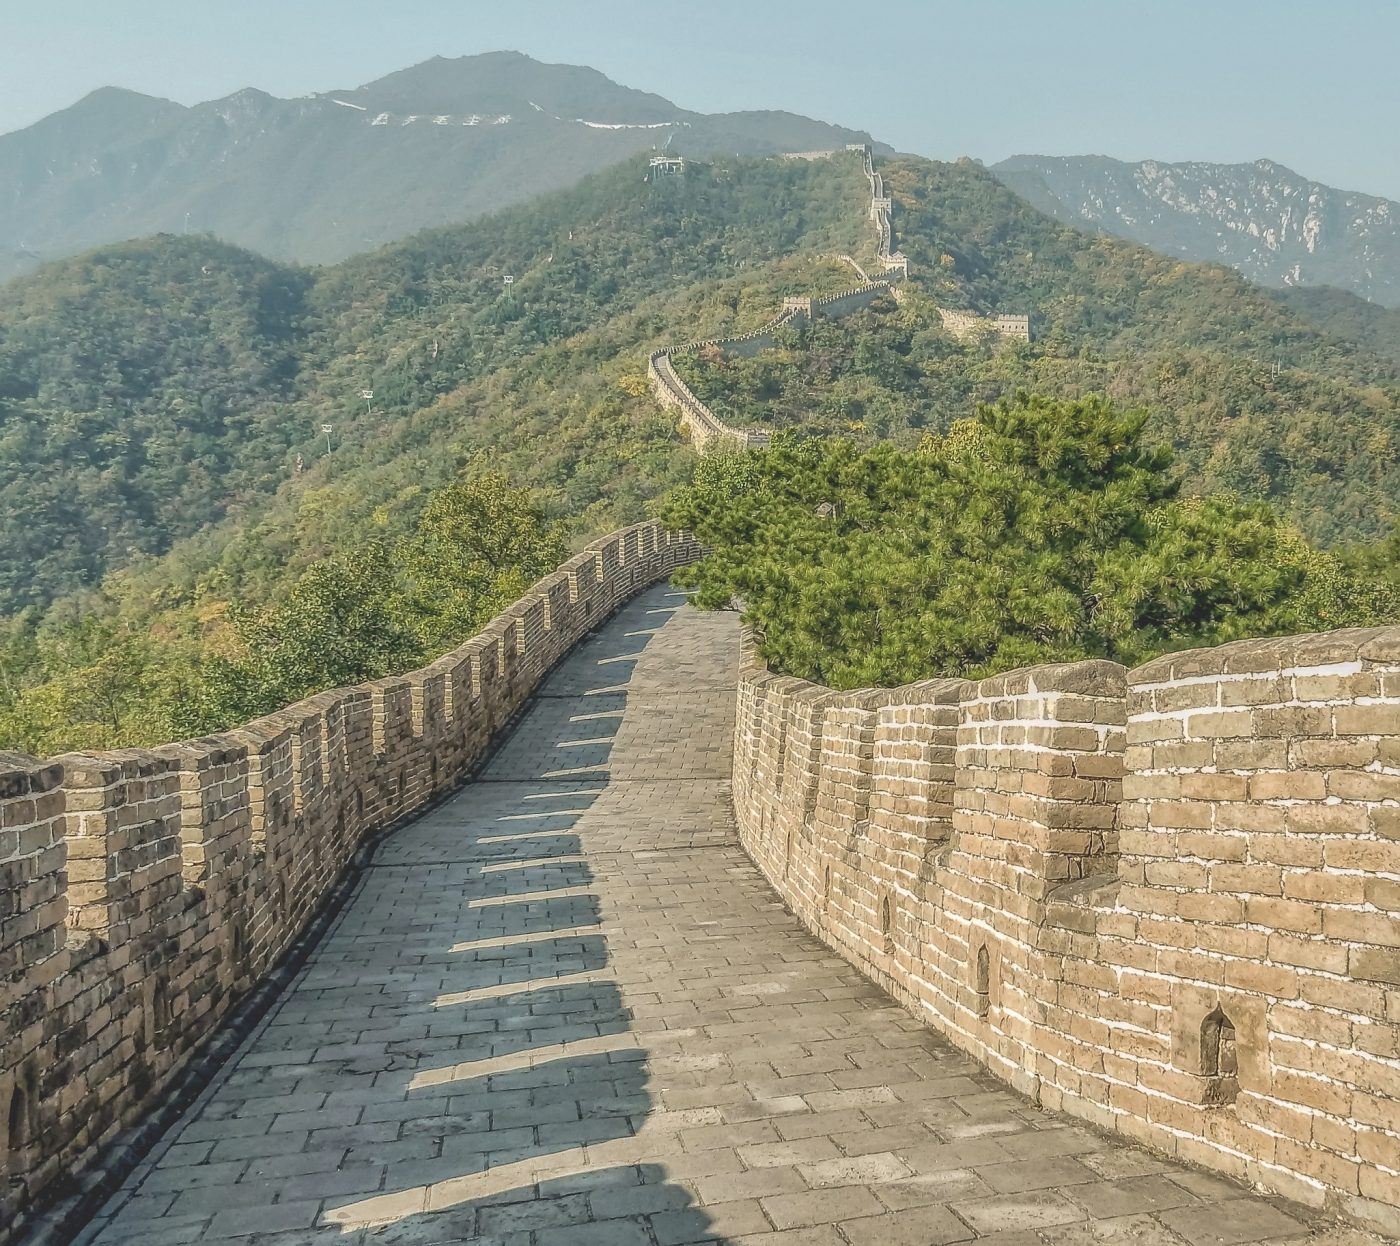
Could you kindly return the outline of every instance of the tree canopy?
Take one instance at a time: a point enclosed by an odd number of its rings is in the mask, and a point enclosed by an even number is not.
[[[40,626],[12,624],[0,657],[0,746],[38,753],[158,742],[217,731],[276,710],[307,695],[412,669],[472,637],[482,625],[563,561],[565,549],[558,524],[544,516],[526,490],[513,488],[502,474],[475,467],[432,495],[412,531],[399,539],[377,538],[320,560],[303,572],[284,595],[260,607],[235,604],[205,636],[156,638],[91,612]]]
[[[906,682],[937,675],[982,675],[1029,664],[1103,657],[1133,664],[1166,650],[1256,635],[1334,628],[1400,617],[1400,593],[1314,548],[1265,504],[1221,496],[1184,497],[1170,451],[1144,439],[1145,412],[1118,408],[1100,396],[1060,401],[1019,392],[909,449],[780,435],[769,450],[703,460],[693,483],[667,502],[665,521],[692,529],[714,552],[682,575],[709,608],[740,600],[774,668],[841,688]]]

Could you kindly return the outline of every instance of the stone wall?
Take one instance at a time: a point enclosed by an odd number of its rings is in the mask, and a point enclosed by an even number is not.
[[[943,328],[955,337],[965,340],[989,333],[1026,341],[1030,339],[1030,316],[1001,313],[983,316],[975,312],[938,307],[938,312]]]
[[[1166,657],[1131,671],[1104,660],[1034,668],[979,681],[938,680],[900,688],[839,693],[744,664],[734,760],[734,799],[744,845],[803,922],[912,1010],[1027,1095],[1169,1153],[1393,1233],[1400,1232],[1400,628],[1238,643]]]
[[[621,602],[700,553],[693,539],[643,523],[593,543],[490,623],[479,636],[419,672],[320,694],[224,735],[152,749],[69,755],[45,761],[0,754],[0,1242],[12,1240],[53,1203],[91,1191],[119,1139],[168,1097],[182,1074],[235,1008],[288,952],[370,839],[461,782],[550,667]]]
[[[886,191],[882,175],[875,169],[870,147],[855,143],[844,150],[858,155],[870,187],[869,217],[876,231],[876,256],[886,276],[872,280],[851,255],[837,257],[855,270],[862,283],[852,289],[821,297],[786,297],[780,314],[762,328],[746,334],[664,347],[648,355],[648,377],[654,397],[661,405],[677,412],[678,420],[700,454],[767,446],[770,436],[765,430],[730,427],[689,389],[674,370],[671,358],[714,346],[728,356],[750,357],[773,347],[775,330],[799,317],[818,315],[841,317],[863,308],[884,292],[899,298],[903,292],[897,282],[908,279],[909,259],[894,247],[892,221],[893,201]],[[944,329],[963,340],[988,332],[1027,341],[1031,338],[1029,316],[998,313],[984,317],[975,312],[937,308]],[[845,154],[837,151],[787,152],[784,158],[810,160],[833,158]]]

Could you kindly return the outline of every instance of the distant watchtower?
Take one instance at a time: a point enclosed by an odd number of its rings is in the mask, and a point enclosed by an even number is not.
[[[887,274],[897,274],[904,279],[908,279],[908,259],[902,252],[896,251],[880,257],[884,269]]]
[[[674,174],[684,172],[685,162],[683,157],[666,155],[655,155],[650,158],[649,165],[651,172],[657,175]]]

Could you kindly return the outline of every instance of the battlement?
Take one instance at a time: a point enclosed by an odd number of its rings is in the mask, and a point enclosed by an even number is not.
[[[999,313],[988,316],[983,316],[971,311],[950,309],[939,307],[938,312],[943,328],[948,332],[961,340],[975,339],[989,333],[1029,342],[1031,333],[1029,316]]]
[[[45,761],[4,753],[0,761],[0,1242],[25,1228],[59,1189],[66,1189],[131,1126],[161,1102],[229,1014],[272,969],[335,894],[355,857],[379,834],[462,782],[554,663],[627,598],[700,555],[693,539],[648,523],[621,530],[586,547],[486,626],[478,636],[421,670],[315,696],[225,734],[156,748],[69,755]]]
[[[924,1020],[1044,1106],[1067,1111],[1170,1153],[1393,1233],[1400,1230],[1400,676],[1400,627],[1238,643],[1167,656],[1130,671],[1107,660],[1030,668],[978,681],[946,680],[844,693],[769,673],[750,658],[740,682],[733,793],[743,843],[787,902],[811,929]]]

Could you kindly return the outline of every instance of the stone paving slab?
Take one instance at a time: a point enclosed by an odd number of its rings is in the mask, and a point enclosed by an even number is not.
[[[1004,1246],[1104,1243],[1183,1246],[1302,1242],[1357,1246],[1373,1238],[1312,1223],[1306,1214],[1036,1109],[922,1026],[797,925],[739,848],[727,799],[738,629],[732,614],[701,614],[664,586],[639,598],[580,646],[554,674],[478,781],[383,844],[351,902],[265,1022],[80,1240],[105,1246],[417,1246],[468,1242],[490,1246],[906,1246],[974,1241]]]

